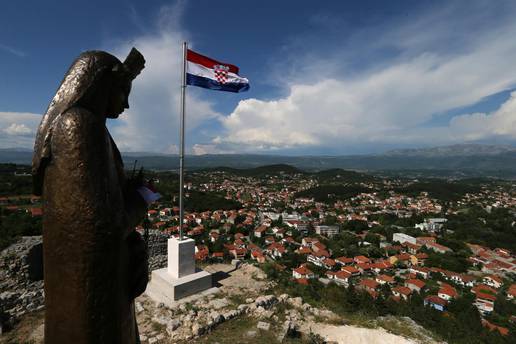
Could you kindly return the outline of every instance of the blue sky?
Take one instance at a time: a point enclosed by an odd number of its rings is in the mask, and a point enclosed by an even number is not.
[[[147,67],[134,83],[130,100],[131,108],[119,119],[109,123],[110,131],[123,151],[177,152],[180,45],[184,39],[198,52],[239,66],[242,75],[251,81],[251,91],[240,94],[224,93],[189,87],[187,107],[187,149],[190,154],[223,153],[330,154],[376,153],[395,148],[432,146],[469,142],[512,144],[516,141],[516,94],[511,94],[516,84],[515,3],[510,1],[372,1],[350,2],[338,1],[317,3],[313,1],[223,1],[216,3],[201,1],[33,1],[0,4],[0,148],[17,147],[31,148],[38,123],[69,65],[80,52],[93,49],[107,50],[122,59],[134,45],[147,57]]]

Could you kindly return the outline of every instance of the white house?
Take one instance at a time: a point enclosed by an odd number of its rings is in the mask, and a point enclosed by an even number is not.
[[[413,237],[403,233],[395,233],[394,232],[392,241],[394,242],[398,242],[401,244],[408,242],[412,244],[416,244],[417,242],[416,238]]]
[[[297,279],[304,278],[308,279],[315,278],[315,274],[310,270],[304,266],[303,265],[293,270],[293,277]]]

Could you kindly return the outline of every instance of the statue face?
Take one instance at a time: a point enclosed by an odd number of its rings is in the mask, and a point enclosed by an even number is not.
[[[129,108],[128,98],[131,88],[131,81],[126,81],[121,83],[115,83],[111,91],[108,103],[106,114],[106,118],[118,118],[119,116],[124,110]]]

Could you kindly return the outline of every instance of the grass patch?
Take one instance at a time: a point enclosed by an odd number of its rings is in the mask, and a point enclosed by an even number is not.
[[[157,332],[160,333],[164,332],[166,330],[166,326],[157,322],[153,321],[151,323],[152,330]]]
[[[27,314],[21,318],[19,322],[13,328],[8,331],[3,333],[0,337],[0,344],[32,344],[44,341],[43,340],[43,329],[41,326],[44,320],[44,311],[32,312],[34,313]],[[42,331],[37,335],[38,330]],[[29,338],[34,337],[35,335],[36,339]]]
[[[248,317],[240,317],[225,322],[217,327],[213,332],[209,334],[196,339],[195,343],[206,343],[233,344],[237,343],[242,344],[269,343],[278,343],[276,336],[277,332],[275,331],[272,322],[271,325],[271,329],[268,331],[259,330],[256,326],[259,320]],[[255,336],[248,336],[248,331],[256,331]]]
[[[242,294],[232,294],[226,296],[230,302],[234,305],[239,306],[237,305],[245,304],[246,297]]]

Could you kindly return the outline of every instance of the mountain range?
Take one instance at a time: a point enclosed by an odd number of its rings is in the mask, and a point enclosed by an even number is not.
[[[287,164],[306,171],[318,171],[336,168],[361,171],[427,171],[445,171],[444,175],[483,176],[493,176],[507,178],[516,178],[516,148],[511,146],[472,144],[461,144],[429,148],[392,150],[382,154],[327,156],[292,156],[249,154],[191,155],[185,156],[185,165],[189,170],[220,167],[239,168],[253,168],[266,165]],[[177,155],[170,155],[141,152],[122,153],[124,162],[131,169],[137,159],[137,166],[157,170],[174,170],[179,168],[179,160]],[[0,163],[30,164],[32,156],[32,151],[23,149],[0,149]]]

